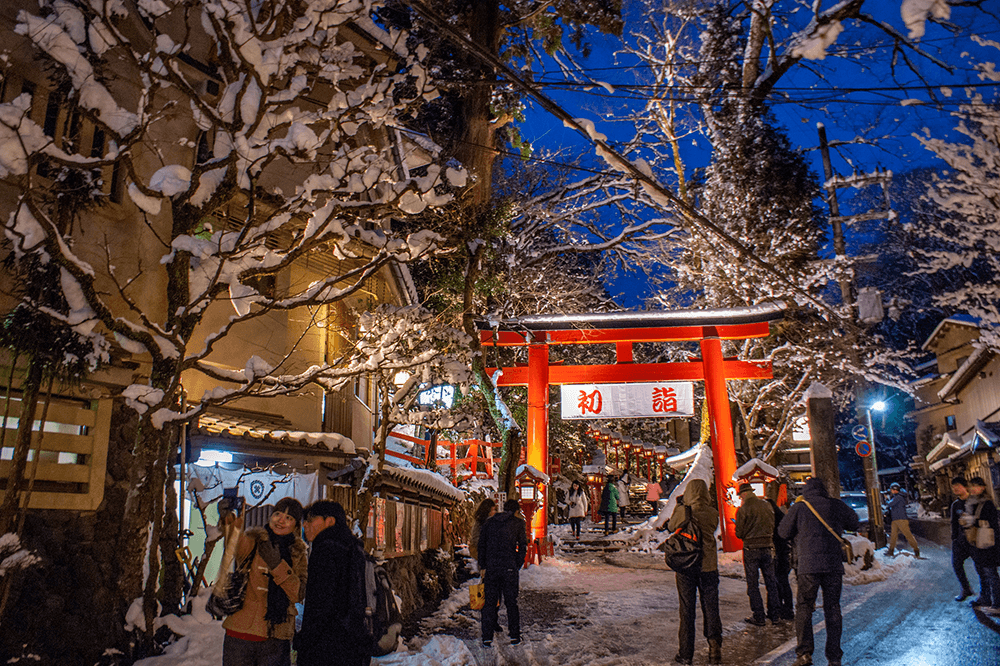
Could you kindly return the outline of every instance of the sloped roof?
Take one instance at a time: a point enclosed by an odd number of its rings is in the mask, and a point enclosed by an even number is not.
[[[955,372],[944,386],[938,392],[938,396],[942,401],[946,401],[967,385],[981,368],[994,356],[994,352],[985,346],[979,346],[975,350]]]
[[[449,504],[461,501],[465,498],[465,492],[451,485],[445,477],[429,470],[398,467],[386,464],[382,470],[382,489],[394,489],[405,495],[407,490],[413,489],[429,494],[433,498]]]
[[[200,416],[196,424],[189,429],[188,436],[194,445],[205,445],[209,439],[213,448],[264,456],[284,457],[297,455],[343,462],[346,457],[352,457],[365,450],[355,446],[353,440],[338,433],[308,432],[289,430],[290,422],[279,416],[263,413],[246,412],[234,410],[211,412]]]
[[[921,347],[925,352],[931,344],[940,334],[944,333],[949,326],[955,325],[975,328],[979,328],[979,325],[975,319],[969,315],[959,314],[943,319],[934,330],[927,338]]]
[[[1000,448],[1000,431],[1000,423],[984,423],[983,421],[977,420],[972,432],[972,436],[968,442],[971,446],[972,451]]]
[[[947,432],[942,435],[939,443],[927,454],[926,459],[927,463],[932,463],[944,455],[951,452],[960,449],[962,445],[962,441],[951,432]]]

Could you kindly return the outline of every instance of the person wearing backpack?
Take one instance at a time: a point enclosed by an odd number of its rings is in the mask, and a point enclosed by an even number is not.
[[[841,648],[842,616],[840,601],[844,572],[841,536],[845,530],[856,531],[860,521],[854,510],[842,501],[831,497],[822,479],[813,476],[806,481],[801,498],[797,499],[780,523],[778,530],[780,537],[792,541],[797,555],[796,572],[798,587],[795,616],[797,642],[795,666],[811,666],[814,643],[812,620],[818,593],[822,588],[824,613],[827,634],[825,652],[829,666],[841,666],[843,652]]]
[[[345,511],[339,503],[331,500],[319,500],[305,509],[303,525],[306,540],[311,542],[302,626],[295,638],[298,666],[366,666],[370,664],[371,646],[365,644],[364,613],[365,583],[358,569],[358,551],[364,553],[362,543],[351,533]]]
[[[478,546],[478,565],[483,574],[484,592],[484,605],[481,612],[482,632],[482,643],[484,647],[491,647],[494,634],[498,625],[498,606],[502,597],[507,609],[508,627],[511,645],[516,645],[521,642],[520,617],[517,599],[519,590],[519,569],[524,566],[527,552],[526,522],[519,516],[520,506],[516,499],[508,499],[503,506],[504,510],[488,519],[482,528]]]
[[[698,530],[702,544],[702,561],[700,571],[687,573],[675,572],[680,619],[678,632],[679,647],[673,663],[689,665],[693,662],[695,636],[696,596],[700,594],[705,636],[709,644],[708,664],[721,664],[722,625],[719,609],[719,576],[717,562],[717,543],[714,535],[719,523],[719,514],[711,500],[706,482],[698,478],[690,480],[684,491],[683,500],[677,504],[667,526],[670,531],[678,530],[687,520],[689,513]]]

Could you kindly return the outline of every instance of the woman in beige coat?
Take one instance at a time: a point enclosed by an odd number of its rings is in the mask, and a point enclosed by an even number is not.
[[[265,528],[251,528],[241,536],[237,546],[236,561],[241,561],[254,552],[243,607],[222,622],[226,633],[223,649],[223,666],[291,666],[291,640],[294,636],[296,610],[294,604],[303,600],[307,573],[306,547],[299,534],[303,508],[299,502],[291,498],[284,498],[277,503]]]

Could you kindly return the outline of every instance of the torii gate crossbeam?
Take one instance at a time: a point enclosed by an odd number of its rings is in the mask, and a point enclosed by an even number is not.
[[[548,444],[547,435],[549,386],[555,384],[658,381],[675,380],[704,381],[711,428],[711,440],[724,549],[729,553],[742,547],[734,532],[736,507],[725,501],[737,467],[726,379],[764,379],[772,376],[769,362],[750,362],[722,358],[721,341],[765,337],[770,334],[769,322],[782,318],[785,305],[778,303],[738,309],[624,313],[602,313],[522,317],[503,321],[495,328],[479,327],[482,346],[528,346],[528,365],[504,368],[500,377],[495,379],[498,386],[526,385],[528,389],[526,459],[528,464],[548,474]],[[555,344],[616,344],[617,364],[575,366],[549,365],[548,346]],[[636,342],[673,342],[698,341],[702,359],[683,363],[635,364],[632,357],[632,344]],[[547,531],[547,500],[532,517],[532,538],[543,538]],[[491,368],[486,371],[492,376],[498,371]]]

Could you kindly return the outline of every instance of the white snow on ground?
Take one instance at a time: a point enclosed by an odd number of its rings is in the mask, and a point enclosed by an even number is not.
[[[676,627],[677,607],[673,576],[658,559],[642,553],[623,552],[618,567],[600,560],[576,562],[557,556],[520,572],[520,590],[552,594],[554,600],[565,599],[564,616],[543,634],[527,631],[525,644],[516,648],[509,646],[506,633],[496,636],[496,665],[622,666],[626,664],[655,663],[662,646],[660,641],[649,641],[650,631],[664,638],[672,651]],[[397,652],[372,660],[373,666],[475,666],[483,660],[479,645],[479,613],[468,608],[468,586],[478,578],[460,585],[420,627],[420,634],[406,642]],[[217,666],[222,663],[223,630],[220,622],[212,620],[204,610],[205,594],[195,600],[193,614],[182,617],[170,616],[157,620],[182,636],[163,655],[138,661],[136,666]],[[720,553],[720,606],[727,635],[745,629],[741,619],[747,612],[741,553]],[[872,569],[860,572],[860,566],[848,566],[844,582],[854,586],[912,577],[906,570],[921,564],[907,553],[890,559],[878,552]],[[857,553],[863,553],[868,540],[852,536],[852,543]],[[531,627],[532,618],[524,617],[525,628]],[[505,626],[505,611],[501,611],[501,624]],[[553,526],[554,531],[565,526]]]

